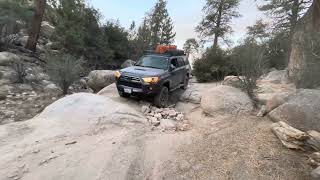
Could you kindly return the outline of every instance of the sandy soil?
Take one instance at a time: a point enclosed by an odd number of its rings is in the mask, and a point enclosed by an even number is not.
[[[258,118],[254,116],[236,117],[225,116],[211,117],[203,114],[199,105],[187,103],[178,103],[176,108],[184,113],[192,125],[191,130],[183,132],[163,132],[156,130],[152,130],[150,126],[143,123],[134,122],[126,123],[97,123],[80,133],[48,138],[37,141],[25,141],[33,131],[27,124],[28,122],[10,124],[0,128],[0,179],[6,180],[17,179],[39,180],[46,179],[52,180],[69,179],[81,180],[92,179],[108,179],[112,180],[125,179],[131,180],[196,179],[206,180],[211,179],[271,179],[285,179],[292,180],[309,179],[310,167],[306,166],[306,158],[303,154],[285,149],[270,130],[271,121],[266,118]],[[141,105],[134,99],[121,99],[111,90],[101,95],[110,97],[116,102],[127,103],[138,111]],[[201,93],[208,87],[218,85],[214,84],[196,84]]]

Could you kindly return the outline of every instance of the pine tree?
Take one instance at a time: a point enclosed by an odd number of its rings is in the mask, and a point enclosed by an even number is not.
[[[232,18],[240,16],[238,12],[237,13],[237,8],[239,5],[239,0],[206,0],[206,4],[203,9],[205,11],[206,15],[204,18],[197,27],[196,29],[200,34],[200,36],[204,39],[211,38],[213,35],[213,43],[214,41],[213,47],[218,47],[218,43],[219,39],[224,37],[226,34],[231,32],[232,30],[230,26],[230,25]]]
[[[259,10],[266,12],[275,20],[274,24],[274,28],[278,30],[279,31],[284,31],[288,33],[290,37],[293,35],[295,29],[299,19],[302,17],[306,9],[310,4],[311,0],[287,0],[283,1],[277,0],[264,0],[265,4],[259,7]]]
[[[268,27],[268,23],[263,22],[261,19],[259,20],[257,20],[255,24],[252,26],[248,26],[247,29],[248,30],[247,35],[249,39],[254,39],[252,40],[259,41],[261,43],[262,43],[267,39],[271,36],[270,35],[267,28]]]
[[[163,44],[168,45],[174,42],[174,40],[176,33],[173,32],[174,26],[173,28],[173,23],[166,8],[167,4],[167,1],[163,0],[159,0],[150,14],[150,19],[149,23],[151,35],[151,47],[155,48],[157,44]]]
[[[200,46],[198,42],[197,43],[196,39],[192,38],[191,39],[187,39],[185,43],[184,42],[184,46],[183,48],[188,58],[189,58],[190,54],[195,53],[193,52],[198,52],[199,46]]]
[[[278,33],[285,33],[287,37],[287,41],[289,46],[287,53],[287,62],[291,53],[291,46],[294,33],[296,28],[297,28],[298,20],[302,17],[305,12],[305,11],[310,4],[311,0],[264,0],[265,4],[259,7],[260,10],[268,13],[270,16],[275,21],[273,26],[275,32]]]
[[[146,50],[151,49],[151,36],[150,23],[148,17],[149,16],[146,16],[143,21],[140,27],[138,28],[135,46],[136,50],[136,58],[138,58],[143,55],[143,51]]]

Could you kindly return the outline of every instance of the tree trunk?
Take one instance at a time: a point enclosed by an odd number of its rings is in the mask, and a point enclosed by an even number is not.
[[[299,0],[294,0],[293,3],[293,5],[291,11],[292,15],[290,19],[290,24],[289,41],[289,45],[287,55],[287,60],[286,64],[287,66],[290,60],[290,55],[291,55],[293,39],[297,25],[299,16],[299,9],[300,5],[299,4]]]
[[[32,21],[32,25],[29,33],[29,37],[26,46],[26,48],[34,52],[36,51],[36,47],[37,43],[40,33],[41,25],[43,17],[45,10],[46,4],[46,0],[35,0],[35,4],[36,6],[33,19]]]
[[[221,25],[221,21],[223,8],[224,1],[221,1],[218,9],[219,13],[218,11],[217,24],[216,26],[217,32],[215,32],[214,38],[214,42],[213,47],[216,48],[218,47],[218,40],[220,36],[220,34],[219,30]]]
[[[320,32],[320,1],[318,0],[314,0],[312,5],[313,9],[312,22],[313,20],[313,27],[316,32]]]
[[[295,32],[293,35],[293,41],[292,39],[290,58],[288,66],[289,74],[290,79],[294,80],[298,79],[305,68],[307,61],[304,50],[301,48],[301,44],[304,40],[305,35],[307,35],[316,32],[320,32],[320,0],[314,0],[311,7],[309,9],[305,14],[299,21],[300,21],[295,30]]]

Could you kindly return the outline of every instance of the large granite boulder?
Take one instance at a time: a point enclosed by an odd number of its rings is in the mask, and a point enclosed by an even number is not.
[[[105,87],[106,87],[115,82],[115,80],[114,71],[108,70],[97,70],[90,72],[88,78],[87,85],[96,93],[98,92]]]
[[[20,59],[20,57],[15,54],[14,54],[10,52],[0,52],[0,66],[11,66],[13,62],[19,61]]]
[[[301,89],[295,94],[288,97],[288,101],[283,104],[269,113],[269,116],[275,121],[285,121],[290,125],[298,129],[305,131],[309,130],[313,130],[320,131],[320,90]]]
[[[251,100],[246,93],[243,92],[239,89],[229,86],[218,86],[208,89],[202,96],[201,102],[201,106],[204,111],[205,112],[211,115],[224,114],[236,115],[241,114],[245,114],[250,113],[253,109],[253,105]]]

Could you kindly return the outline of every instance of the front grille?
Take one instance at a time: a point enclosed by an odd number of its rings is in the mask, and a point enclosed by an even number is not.
[[[127,81],[136,82],[141,83],[141,79],[138,77],[124,75],[122,78],[123,79]]]
[[[126,86],[129,87],[141,89],[142,88],[142,84],[140,83],[135,82],[131,82],[123,80],[120,79],[118,83],[120,85]]]

